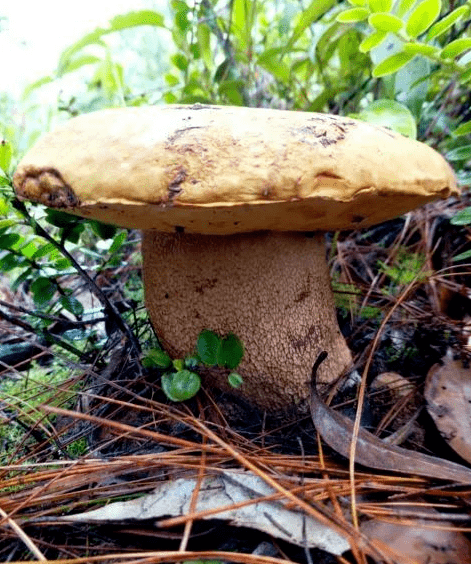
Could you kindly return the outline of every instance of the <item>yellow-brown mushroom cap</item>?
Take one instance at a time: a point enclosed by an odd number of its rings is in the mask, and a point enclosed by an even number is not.
[[[442,156],[428,146],[386,129],[352,119],[323,114],[251,108],[194,105],[108,109],[76,117],[42,138],[21,161],[14,176],[14,184],[19,198],[28,199],[84,216],[127,227],[172,232],[179,226],[189,233],[228,234],[258,230],[307,231],[360,228],[387,220],[434,199],[458,194],[453,172]]]

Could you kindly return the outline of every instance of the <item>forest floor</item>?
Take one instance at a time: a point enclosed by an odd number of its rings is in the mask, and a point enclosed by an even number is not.
[[[119,332],[79,362],[60,354],[21,326],[26,302],[14,303],[19,297],[4,287],[2,304],[9,299],[14,307],[1,316],[0,354],[0,560],[4,562],[42,561],[59,562],[135,562],[230,561],[250,564],[313,563],[384,561],[439,562],[437,553],[446,551],[447,562],[470,562],[471,484],[453,484],[436,476],[412,475],[400,467],[380,470],[358,449],[354,478],[347,459],[321,440],[307,411],[276,416],[261,412],[235,398],[203,388],[196,398],[181,404],[172,404],[159,388],[159,374],[143,367]],[[442,202],[428,205],[406,216],[366,230],[327,236],[329,260],[340,326],[353,353],[358,376],[364,380],[362,426],[382,439],[392,436],[403,450],[428,454],[466,467],[471,463],[466,432],[471,417],[465,406],[450,415],[455,434],[437,428],[427,388],[440,366],[455,363],[467,378],[471,349],[471,271],[469,263],[454,258],[471,248],[471,228],[449,224],[451,219],[465,203]],[[285,527],[270,515],[272,530],[260,529],[258,521],[237,523],[237,518],[219,518],[216,508],[206,516],[197,514],[199,493],[207,489],[207,476],[230,480],[231,473],[255,476],[271,488],[271,502],[326,524],[352,548],[346,552],[328,541],[317,547],[309,542],[305,533],[275,531]],[[428,560],[401,560],[387,539],[398,532],[371,532],[367,525],[377,521],[407,524],[406,531],[420,531],[422,557],[427,558],[426,528],[450,530],[452,535],[439,542]],[[185,484],[187,494],[171,493],[167,515],[144,517],[142,512],[124,516],[116,503],[148,496],[169,481]],[[358,386],[340,386],[332,404],[345,415],[355,418]],[[129,308],[123,313],[139,338],[151,339],[149,323]],[[64,517],[107,506],[112,508],[105,517],[93,522],[84,518],[68,523]],[[248,487],[240,508],[262,501]],[[175,506],[183,505],[190,486],[189,510],[180,515]],[[163,517],[180,517],[164,526]]]

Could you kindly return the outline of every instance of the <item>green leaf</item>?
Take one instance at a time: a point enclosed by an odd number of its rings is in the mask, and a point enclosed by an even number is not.
[[[201,386],[201,381],[199,375],[188,370],[182,370],[175,373],[167,373],[162,376],[162,389],[169,399],[177,402],[189,399],[196,395]]]
[[[245,85],[245,82],[241,80],[225,80],[220,82],[218,89],[218,93],[222,96],[227,98],[233,105],[243,105],[243,98],[241,93]]]
[[[240,339],[234,333],[230,333],[222,339],[220,352],[218,360],[218,364],[232,369],[236,368],[240,363],[244,355],[244,346]]]
[[[173,55],[170,59],[174,66],[176,66],[179,70],[184,71],[186,71],[188,67],[189,63],[187,58],[183,55],[180,53],[176,53],[178,54]]]
[[[372,74],[375,77],[380,77],[388,75],[394,73],[407,64],[413,59],[415,55],[401,51],[392,55],[388,57],[382,61],[373,69]]]
[[[463,123],[452,132],[454,136],[459,136],[466,135],[471,133],[471,121],[466,121],[468,122]]]
[[[5,216],[9,214],[10,212],[10,206],[8,200],[0,196],[0,216]],[[17,222],[16,220],[8,218],[9,219],[0,220],[0,228],[4,226],[11,226],[16,224]],[[4,223],[7,222],[9,223]]]
[[[179,84],[180,82],[179,78],[178,78],[174,75],[170,73],[168,73],[164,75],[165,82],[166,82],[168,86],[175,86]]]
[[[210,366],[216,365],[219,357],[221,346],[221,339],[217,334],[210,330],[204,330],[198,335],[196,347],[198,356],[205,365]]]
[[[119,250],[127,239],[127,232],[125,231],[119,231],[115,236],[113,240],[113,242],[108,250],[109,254],[113,254]]]
[[[407,42],[403,44],[403,48],[404,52],[409,53],[415,55],[421,55],[426,57],[430,57],[435,55],[439,52],[439,48],[435,47],[435,46],[417,42]]]
[[[3,186],[9,186],[10,184],[10,183],[9,179],[1,175],[0,176],[0,187]]]
[[[138,11],[131,11],[126,14],[114,16],[109,23],[109,27],[106,31],[106,33],[132,28],[132,27],[148,25],[158,27],[165,27],[165,21],[163,15],[153,10],[142,10]]]
[[[120,15],[116,16],[110,20],[108,26],[103,28],[99,27],[84,36],[64,50],[61,55],[58,64],[59,74],[67,67],[72,56],[85,47],[95,44],[99,44],[105,47],[107,46],[101,39],[102,36],[114,32],[138,26],[149,25],[160,27],[165,27],[164,18],[160,13],[150,10],[143,10],[139,11],[133,11]]]
[[[471,249],[470,249],[453,257],[452,260],[453,262],[458,261],[469,259],[471,256]]]
[[[381,99],[372,103],[359,113],[358,117],[364,121],[377,125],[387,127],[415,140],[417,131],[415,119],[409,109],[405,106],[396,101],[387,99]]]
[[[251,4],[251,0],[232,0],[232,25],[233,33],[237,39],[239,48],[243,51],[247,50],[252,29],[252,20],[251,16],[253,8]]]
[[[396,15],[401,18],[407,14],[414,4],[415,4],[416,0],[400,0],[395,10]]]
[[[5,140],[0,140],[0,169],[2,169],[4,173],[8,173],[11,161],[12,153],[12,147],[9,142]]]
[[[142,365],[146,368],[156,368],[167,369],[172,365],[172,361],[169,355],[164,351],[160,349],[150,349],[145,355],[142,359]]]
[[[83,306],[81,302],[75,298],[71,296],[60,296],[59,301],[63,308],[71,313],[76,316],[79,316],[83,314],[84,310]]]
[[[73,72],[84,66],[92,64],[98,63],[102,60],[98,57],[90,55],[84,55],[72,60],[68,60],[65,66],[61,68],[59,72],[59,76],[62,76],[68,73]]]
[[[457,161],[466,160],[471,158],[471,144],[462,146],[449,151],[446,155],[447,160],[452,161]]]
[[[402,20],[394,15],[382,12],[384,13],[375,13],[370,15],[368,19],[369,24],[373,27],[378,31],[389,32],[396,33],[402,28],[403,24]]]
[[[387,38],[388,32],[379,31],[375,31],[367,37],[360,43],[359,48],[360,52],[364,53],[368,52],[378,46]]]
[[[231,387],[236,388],[236,389],[241,387],[243,383],[243,379],[241,375],[236,372],[231,372],[228,376],[228,381]]]
[[[62,236],[66,241],[77,244],[80,238],[80,236],[84,230],[84,226],[81,222],[72,226],[63,227]]]
[[[415,38],[425,32],[434,22],[439,16],[441,8],[441,0],[422,0],[422,2],[414,9],[410,15],[406,25],[406,32],[411,38]]]
[[[7,272],[17,267],[22,265],[25,261],[25,259],[16,255],[12,253],[8,253],[0,259],[0,271]]]
[[[6,234],[0,235],[0,249],[11,249],[19,240],[20,242],[21,237],[19,234],[15,233],[8,233]]]
[[[104,240],[111,239],[115,236],[117,231],[117,227],[112,225],[103,223],[95,220],[90,221],[90,226],[93,232],[100,238]]]
[[[37,277],[31,284],[30,289],[33,295],[33,300],[35,304],[40,307],[45,305],[50,302],[56,292],[57,286],[53,283],[47,278],[43,277]]]
[[[273,49],[270,49],[262,53],[258,58],[258,64],[264,68],[269,72],[276,78],[282,82],[286,84],[289,82],[291,70],[289,65],[280,60],[279,54],[280,50],[277,48]]]
[[[369,5],[370,9],[374,12],[390,12],[392,7],[393,1],[391,0],[369,0]]]
[[[59,253],[55,246],[51,243],[48,243],[41,245],[36,251],[31,258],[34,260],[45,257],[46,256],[53,255],[48,258],[52,259],[54,258],[54,254],[58,255]]]
[[[57,227],[67,227],[71,225],[84,221],[78,217],[71,214],[53,209],[48,208],[46,211],[46,218],[45,218],[48,223]]]
[[[212,53],[210,40],[211,38],[209,25],[202,23],[197,25],[197,36],[201,55],[206,66],[206,67],[211,68],[213,64],[213,53]]]
[[[461,38],[455,40],[450,43],[445,47],[444,47],[440,53],[440,57],[444,59],[450,58],[454,58],[471,48],[471,38]]]
[[[435,38],[438,37],[444,33],[460,20],[469,14],[470,9],[468,5],[464,5],[457,8],[437,22],[431,27],[427,33],[426,38],[427,41],[430,41]]]
[[[471,80],[471,66],[469,69],[461,73],[460,78],[461,83],[465,84],[466,83]]]
[[[467,207],[458,212],[450,219],[450,223],[453,225],[459,225],[457,226],[466,225],[470,225],[471,223],[471,207]]]
[[[351,8],[339,13],[336,18],[336,21],[343,23],[352,23],[364,20],[369,16],[369,10],[365,8],[357,7],[359,8]]]
[[[22,98],[24,100],[35,90],[40,87],[47,84],[52,83],[55,79],[54,77],[50,76],[46,76],[41,78],[26,86],[23,91]]]
[[[296,22],[293,33],[286,46],[286,50],[292,49],[292,47],[302,35],[306,29],[318,20],[334,6],[337,2],[337,0],[312,0],[308,7],[300,13]],[[363,0],[357,0],[360,2]]]

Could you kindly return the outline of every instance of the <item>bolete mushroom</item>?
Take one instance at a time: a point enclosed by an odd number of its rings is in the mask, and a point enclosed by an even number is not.
[[[253,403],[271,410],[284,409],[307,398],[309,391],[306,379],[320,350],[328,350],[329,358],[320,368],[319,381],[332,381],[351,364],[351,355],[337,323],[323,244],[323,231],[366,227],[397,216],[436,198],[445,198],[458,193],[453,172],[444,159],[431,148],[386,129],[351,119],[330,115],[254,108],[177,105],[173,106],[110,109],[76,117],[45,136],[24,156],[13,179],[19,197],[108,223],[143,230],[143,266],[147,309],[158,337],[169,352],[178,357],[192,352],[199,332],[209,328],[220,334],[235,333],[245,344],[245,355],[239,370],[245,381],[239,393]],[[217,385],[227,389],[226,376],[214,375]]]

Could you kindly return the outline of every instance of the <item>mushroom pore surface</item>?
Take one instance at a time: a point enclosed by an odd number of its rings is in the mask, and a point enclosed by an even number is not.
[[[244,342],[245,355],[238,370],[245,382],[237,393],[261,407],[274,412],[300,403],[308,397],[308,378],[314,361],[321,349],[328,351],[329,357],[319,371],[319,381],[331,381],[339,376],[351,363],[351,354],[338,327],[326,261],[323,235],[315,234],[263,232],[222,236],[165,233],[143,231],[144,281],[147,309],[157,334],[165,348],[173,355],[180,357],[193,352],[198,334],[204,329],[211,329],[222,335],[233,332]],[[216,370],[208,376],[220,388],[232,391],[227,382],[227,375]]]

